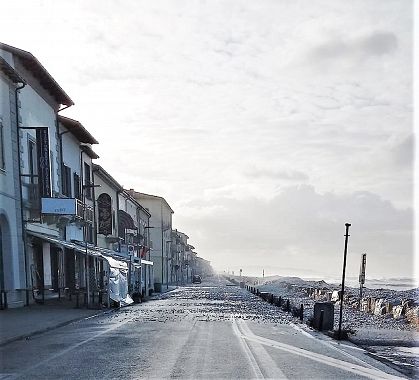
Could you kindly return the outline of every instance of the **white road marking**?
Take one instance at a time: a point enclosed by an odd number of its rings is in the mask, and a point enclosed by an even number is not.
[[[262,344],[253,342],[251,348],[256,358],[263,370],[267,378],[274,379],[288,379],[285,375],[278,367],[278,366],[266,350]],[[234,321],[236,322],[240,331],[241,331],[244,336],[253,334],[250,329],[246,323],[243,319],[238,319]]]
[[[341,349],[342,346],[349,348],[358,350],[364,352],[366,351],[364,349],[343,344],[339,342],[329,342],[315,337],[309,333],[293,323],[290,323],[291,327],[303,334],[303,335],[308,337],[312,339],[316,339],[318,343],[319,343],[327,347],[335,350],[339,352],[343,355],[367,367],[375,369],[375,367],[359,358],[354,356],[347,352]]]
[[[239,341],[246,355],[254,373],[256,379],[263,379],[264,377],[261,371],[259,366],[256,361],[255,358],[250,350],[243,334],[241,333],[233,316],[231,316],[232,327],[234,332],[239,339]]]
[[[291,353],[337,368],[373,379],[403,379],[403,378],[388,374],[377,369],[364,367],[356,364],[328,357],[327,356],[279,342],[269,339],[261,337],[252,333],[243,337],[247,340],[253,341]]]

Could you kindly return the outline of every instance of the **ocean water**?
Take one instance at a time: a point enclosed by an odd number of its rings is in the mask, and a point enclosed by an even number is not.
[[[364,287],[372,289],[382,289],[403,290],[407,290],[419,287],[419,283],[417,279],[411,278],[366,278],[365,282]],[[317,278],[303,278],[309,280],[313,280],[317,281],[321,279],[328,283],[333,284],[341,284],[341,278],[333,277],[325,278],[321,278],[315,277]],[[352,287],[359,287],[358,277],[346,277],[345,280],[345,285]]]

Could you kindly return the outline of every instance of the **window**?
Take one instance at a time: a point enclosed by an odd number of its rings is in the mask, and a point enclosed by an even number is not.
[[[86,228],[86,235],[85,237],[87,242],[91,243],[95,243],[94,242],[93,236],[94,237],[93,231],[93,227],[91,223],[87,224],[85,228]]]
[[[34,140],[30,139],[29,138],[28,145],[28,151],[29,167],[30,183],[35,183],[34,177],[36,177],[38,173],[37,160],[37,155],[36,144]]]
[[[0,118],[0,169],[5,169],[5,164],[4,145],[4,141],[3,128],[3,124]]]
[[[86,163],[84,163],[84,180],[85,190],[84,188],[86,198],[91,200],[92,198],[92,191],[91,187],[87,187],[91,185],[91,179],[90,166]]]
[[[62,176],[62,194],[70,198],[72,197],[71,177],[71,168],[65,165],[63,165]]]
[[[76,173],[75,172],[73,177],[74,189],[74,197],[80,200],[81,200],[80,183],[80,176]]]

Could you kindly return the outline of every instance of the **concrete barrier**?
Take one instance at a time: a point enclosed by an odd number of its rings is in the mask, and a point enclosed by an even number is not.
[[[334,304],[330,302],[317,302],[314,306],[313,327],[319,331],[328,330],[333,330],[334,320]]]

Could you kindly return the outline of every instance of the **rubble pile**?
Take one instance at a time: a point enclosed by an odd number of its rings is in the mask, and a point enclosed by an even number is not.
[[[345,287],[343,318],[343,326],[350,331],[361,327],[386,328],[400,330],[417,330],[419,326],[419,318],[418,289],[399,291],[388,289],[363,289],[363,297],[360,308],[359,297],[359,288]],[[304,310],[304,321],[311,322],[315,302],[330,302],[335,303],[335,327],[339,321],[340,303],[340,285],[329,284],[324,281],[310,281],[295,277],[284,277],[278,279],[267,281],[260,285],[255,285],[256,281],[251,280],[247,284],[261,292],[267,292],[276,297],[280,297],[284,300],[289,300],[291,304],[291,310],[298,310],[303,304]],[[237,279],[233,279],[237,283]]]

